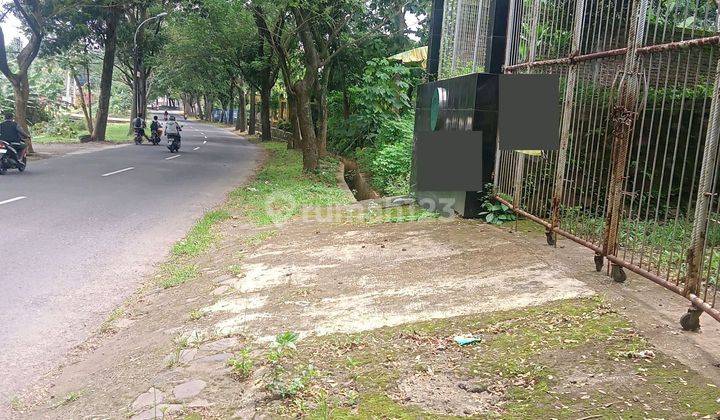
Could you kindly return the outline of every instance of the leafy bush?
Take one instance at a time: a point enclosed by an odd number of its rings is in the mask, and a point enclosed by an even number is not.
[[[37,123],[32,127],[35,134],[68,139],[76,137],[80,132],[86,129],[81,121],[73,120],[68,115],[56,117],[46,122]]]
[[[251,357],[249,349],[243,349],[237,356],[229,359],[227,364],[232,368],[233,374],[241,380],[246,380],[251,376],[254,365],[254,363]]]
[[[479,215],[481,217],[489,224],[499,225],[505,222],[514,221],[518,218],[513,211],[506,205],[495,199],[495,192],[493,184],[490,183],[485,185],[483,193],[484,198],[481,206],[483,210]],[[511,197],[501,194],[502,197],[507,200],[511,200]]]
[[[330,116],[328,123],[329,141],[329,148],[337,153],[345,155],[352,154],[355,149],[375,145],[380,135],[380,130],[390,121],[395,121],[412,109],[411,99],[408,95],[411,86],[417,82],[408,68],[398,63],[391,63],[385,59],[374,59],[367,62],[363,77],[360,84],[349,89],[351,116],[347,119],[339,112],[333,112]],[[329,110],[343,110],[342,97],[337,91],[329,96]]]
[[[281,130],[289,132],[292,132],[293,128],[291,122],[286,120],[281,120],[277,123],[276,127]]]
[[[358,151],[358,156],[361,166],[370,171],[372,178],[372,184],[373,188],[383,193],[391,195],[405,195],[409,193],[409,181],[412,162],[413,134],[414,115],[409,113],[402,118],[386,121],[378,132],[376,145]]]

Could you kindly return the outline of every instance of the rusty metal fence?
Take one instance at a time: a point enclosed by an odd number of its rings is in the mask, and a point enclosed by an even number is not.
[[[558,234],[594,250],[596,270],[604,270],[620,283],[626,279],[625,269],[632,271],[690,300],[691,308],[680,318],[683,329],[698,329],[700,313],[705,312],[720,322],[716,287],[720,281],[720,217],[718,136],[720,132],[720,41],[717,3],[710,0],[510,0],[505,73],[559,73],[561,80],[562,115],[559,150],[530,154],[504,151],[497,154],[495,184],[498,198],[518,213],[545,226],[549,245],[555,244]]]

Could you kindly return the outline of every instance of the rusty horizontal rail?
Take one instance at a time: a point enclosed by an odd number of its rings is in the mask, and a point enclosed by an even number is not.
[[[629,48],[625,47],[616,49],[601,51],[585,54],[576,54],[565,57],[554,59],[534,61],[507,66],[504,67],[505,72],[510,73],[517,70],[528,69],[536,67],[540,67],[558,65],[569,65],[599,59],[620,56],[626,54]],[[648,54],[667,51],[673,51],[696,47],[720,44],[720,35],[672,42],[640,47],[637,48],[637,54]]]
[[[625,268],[689,300],[696,308],[701,310],[716,320],[720,322],[720,312],[709,304],[694,294],[687,296],[683,296],[683,290],[678,286],[653,273],[627,262],[616,256],[604,253],[602,248],[592,243],[563,230],[540,218],[513,206],[514,205],[501,197],[496,195],[495,197],[498,201],[507,206],[514,212],[535,222],[542,225],[547,229],[592,250],[598,255],[602,255],[611,262],[617,265]]]

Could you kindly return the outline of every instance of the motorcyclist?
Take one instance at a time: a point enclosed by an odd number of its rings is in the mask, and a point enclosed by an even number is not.
[[[150,127],[151,131],[151,135],[155,135],[159,130],[161,127],[161,125],[159,121],[157,116],[154,116]]]
[[[25,139],[29,139],[32,137],[20,127],[14,120],[14,115],[11,113],[6,113],[4,121],[0,125],[0,140],[4,141],[10,144],[12,150],[15,154],[14,158],[19,165],[24,165],[20,161],[20,156],[22,156],[23,152],[28,146],[25,142]]]
[[[143,114],[138,114],[138,115],[133,121],[133,127],[137,136],[141,136],[145,138],[145,139],[149,141],[149,139],[145,131],[146,125],[145,121],[143,118]]]
[[[175,116],[170,116],[169,119],[170,119],[166,124],[164,132],[168,139],[175,139],[180,140],[180,133],[182,129],[180,125],[176,120]]]

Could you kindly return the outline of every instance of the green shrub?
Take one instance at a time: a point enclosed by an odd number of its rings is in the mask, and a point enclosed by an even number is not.
[[[409,193],[410,185],[409,181],[412,162],[414,114],[408,113],[402,118],[385,121],[378,131],[376,145],[358,151],[358,156],[361,166],[370,172],[373,188],[386,195],[405,195]]]

